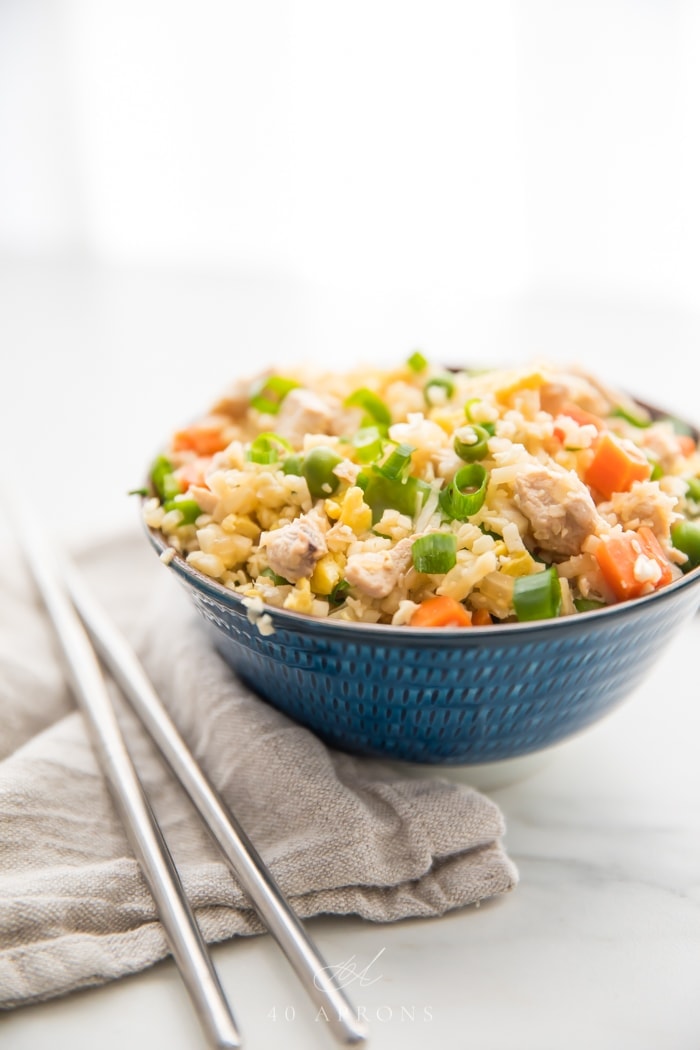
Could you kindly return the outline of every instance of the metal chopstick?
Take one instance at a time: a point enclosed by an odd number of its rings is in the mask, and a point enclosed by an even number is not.
[[[241,1046],[241,1039],[229,1006],[171,857],[138,778],[127,749],[93,648],[62,584],[59,570],[50,547],[36,523],[23,511],[18,514],[18,534],[28,566],[48,611],[65,657],[75,698],[89,727],[94,748],[132,847],[151,891],[174,958],[210,1045],[221,1050]]]
[[[242,827],[214,790],[184,742],[130,646],[86,588],[76,569],[66,561],[63,573],[72,599],[100,656],[198,811],[263,923],[275,938],[315,1005],[324,1011],[324,1018],[336,1038],[344,1044],[359,1044],[366,1039],[366,1029],[299,920],[289,905]]]

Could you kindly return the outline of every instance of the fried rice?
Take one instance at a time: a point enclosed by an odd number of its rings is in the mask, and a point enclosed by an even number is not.
[[[166,564],[177,556],[246,600],[264,631],[266,606],[345,621],[422,626],[465,626],[576,615],[654,592],[697,566],[700,554],[700,460],[694,435],[672,418],[656,418],[646,408],[580,369],[543,363],[512,369],[444,371],[417,353],[390,371],[367,368],[342,373],[303,368],[236,381],[200,420],[175,432],[150,470],[150,487],[144,503],[144,522],[167,537]]]

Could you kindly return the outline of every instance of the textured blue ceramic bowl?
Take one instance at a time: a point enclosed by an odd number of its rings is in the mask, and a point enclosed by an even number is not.
[[[526,755],[562,740],[601,718],[630,694],[700,602],[700,568],[650,596],[578,616],[540,622],[481,627],[475,630],[398,628],[385,625],[347,624],[269,608],[275,632],[266,637],[250,622],[241,598],[191,567],[179,557],[170,564],[206,622],[216,649],[239,675],[273,705],[312,730],[333,747],[358,754],[423,763],[481,763]],[[148,533],[159,554],[167,544],[158,533]]]

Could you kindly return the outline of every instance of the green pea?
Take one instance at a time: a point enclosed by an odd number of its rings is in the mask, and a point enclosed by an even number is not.
[[[282,472],[287,475],[302,476],[302,457],[298,455],[291,455],[286,457],[282,465]]]
[[[700,565],[700,522],[684,520],[673,525],[671,529],[671,538],[674,547],[687,555],[688,560],[683,567],[683,571],[688,571]]]
[[[339,479],[332,471],[343,459],[333,449],[327,446],[318,446],[313,448],[305,455],[302,465],[302,474],[306,480],[313,500],[329,496],[336,491],[340,483]]]

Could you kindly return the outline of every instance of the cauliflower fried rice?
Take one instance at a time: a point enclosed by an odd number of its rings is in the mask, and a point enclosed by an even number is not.
[[[417,352],[400,368],[339,373],[307,369],[267,374],[236,382],[199,421],[175,433],[150,470],[151,489],[143,507],[146,525],[167,537],[166,563],[178,556],[244,599],[263,632],[272,628],[266,605],[336,620],[413,626],[464,627],[574,615],[648,594],[672,582],[700,563],[700,459],[694,438],[672,419],[652,419],[646,409],[584,372],[543,364],[475,373],[437,369]]]

